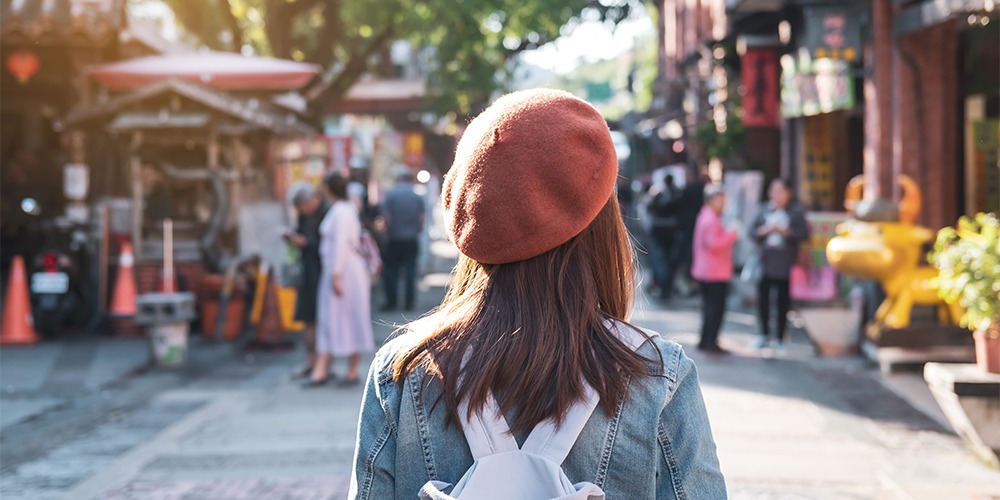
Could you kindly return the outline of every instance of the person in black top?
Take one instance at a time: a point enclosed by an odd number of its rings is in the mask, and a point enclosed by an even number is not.
[[[654,288],[658,288],[660,298],[667,299],[671,296],[673,284],[674,268],[676,259],[674,254],[679,220],[680,192],[671,175],[665,174],[662,185],[655,183],[645,198],[646,211],[649,218],[650,242],[650,257],[652,265],[654,278]]]
[[[317,294],[321,272],[321,263],[319,249],[320,240],[319,227],[330,206],[329,201],[311,185],[305,184],[296,187],[293,197],[293,203],[298,213],[297,229],[284,235],[287,241],[300,249],[301,277],[297,291],[294,319],[305,324],[304,337],[307,354],[307,364],[294,373],[299,377],[309,376],[316,359],[315,346],[315,328],[317,313]]]
[[[684,282],[686,289],[690,289],[695,283],[690,275],[690,271],[693,255],[693,239],[696,219],[704,203],[704,196],[705,182],[698,175],[694,167],[687,170],[686,182],[681,192],[678,221],[677,241],[675,242],[676,250],[675,281],[679,275]]]
[[[777,325],[775,349],[782,352],[785,348],[784,340],[787,327],[787,315],[791,306],[790,291],[790,270],[797,260],[800,244],[810,236],[803,208],[792,199],[792,189],[789,181],[780,177],[772,181],[769,187],[769,202],[758,215],[752,227],[750,236],[757,242],[763,272],[758,287],[758,311],[761,333],[754,345],[757,348],[765,348],[769,343],[771,300],[772,291],[777,293]]]

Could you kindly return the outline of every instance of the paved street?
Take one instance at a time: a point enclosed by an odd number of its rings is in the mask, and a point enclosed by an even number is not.
[[[90,347],[90,374],[71,385],[61,373],[69,370],[69,353],[47,355],[64,362],[32,370],[15,360],[58,349],[47,344],[27,351],[3,349],[3,458],[0,494],[5,499],[251,499],[340,499],[346,494],[361,389],[322,388],[305,392],[288,375],[301,359],[300,352],[245,353],[217,344],[196,345],[192,368],[185,372],[129,371],[121,358],[146,355],[129,341],[105,341]],[[802,332],[795,332],[790,351],[779,358],[751,351],[753,317],[744,312],[729,313],[722,340],[735,354],[724,358],[703,356],[692,349],[698,324],[697,301],[684,299],[663,307],[644,298],[636,310],[635,321],[685,345],[697,362],[721,458],[733,498],[752,499],[940,499],[1000,499],[1000,472],[982,467],[954,435],[883,387],[877,371],[854,359],[815,359]],[[448,276],[439,272],[425,277],[419,306],[430,309],[440,298]],[[393,324],[406,320],[401,313],[376,317],[379,341],[391,333]],[[36,381],[17,379],[9,367],[46,376]],[[115,363],[120,367],[114,378],[94,374],[98,364],[108,374]],[[447,258],[431,266],[447,270]]]

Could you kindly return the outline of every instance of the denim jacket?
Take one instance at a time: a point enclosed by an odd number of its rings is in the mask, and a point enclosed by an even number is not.
[[[727,495],[694,363],[676,343],[664,340],[653,332],[646,332],[661,352],[664,365],[664,376],[630,381],[628,395],[610,416],[599,407],[590,418],[562,466],[571,482],[590,481],[603,489],[607,499],[725,499]],[[415,499],[420,488],[430,479],[454,484],[474,462],[462,431],[455,425],[445,425],[446,413],[443,404],[433,405],[442,391],[436,379],[420,390],[425,375],[417,369],[401,382],[394,382],[391,373],[395,355],[412,342],[413,335],[405,334],[387,343],[377,354],[367,377],[359,424],[349,499]],[[652,343],[647,341],[637,352],[648,357],[657,356]],[[526,436],[515,436],[520,444]]]

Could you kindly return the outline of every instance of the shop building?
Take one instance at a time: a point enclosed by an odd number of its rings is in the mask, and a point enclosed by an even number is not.
[[[845,185],[855,176],[864,174],[866,198],[900,199],[899,175],[913,177],[925,195],[919,223],[935,228],[953,224],[959,215],[1000,210],[1000,169],[997,164],[1000,75],[1000,25],[997,2],[990,0],[961,1],[853,0],[849,1],[803,0],[664,1],[660,4],[662,45],[657,92],[650,118],[642,123],[663,144],[659,149],[687,154],[670,159],[712,163],[723,170],[752,169],[762,171],[767,179],[781,174],[794,182],[800,200],[813,211],[843,211]],[[709,148],[711,141],[737,143],[738,152],[727,156]],[[738,135],[732,132],[734,122],[740,129]]]
[[[128,17],[124,2],[115,0],[21,1],[0,1],[3,69],[0,82],[3,103],[2,130],[2,163],[3,283],[7,283],[6,265],[14,255],[24,256],[29,263],[50,250],[67,254],[80,274],[83,299],[76,307],[88,310],[90,319],[71,326],[74,331],[96,323],[106,309],[121,247],[131,242],[141,292],[159,290],[164,256],[163,219],[173,220],[173,257],[188,289],[197,291],[202,273],[219,271],[227,259],[254,254],[278,254],[280,245],[263,242],[256,227],[245,222],[263,214],[272,217],[275,227],[284,223],[283,194],[274,193],[276,163],[270,153],[284,142],[318,134],[316,127],[304,122],[299,110],[276,98],[311,83],[319,69],[299,63],[204,52],[165,41],[149,23]]]
[[[62,181],[66,164],[92,165],[91,159],[101,155],[101,145],[87,140],[87,131],[63,135],[62,117],[78,104],[93,99],[93,88],[83,72],[85,67],[115,59],[119,34],[125,29],[124,2],[116,0],[95,1],[23,1],[5,0],[0,3],[0,59],[4,68],[0,72],[0,167],[0,233],[4,283],[10,259],[16,254],[25,255],[43,244],[43,236],[33,231],[41,219],[49,220],[66,214],[67,202]],[[108,186],[103,182],[89,182],[86,195],[105,192]],[[76,223],[86,219],[86,215],[75,212]]]
[[[996,160],[1000,132],[1000,16],[995,2],[991,0],[948,2],[873,0],[871,4],[872,38],[870,50],[872,75],[865,88],[866,126],[865,175],[867,195],[898,199],[897,177],[902,173],[916,180],[924,193],[925,200],[920,222],[932,228],[952,225],[959,215],[988,211],[1000,211],[1000,166]]]

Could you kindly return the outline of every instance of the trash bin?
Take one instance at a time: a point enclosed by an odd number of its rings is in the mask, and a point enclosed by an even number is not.
[[[199,290],[199,304],[201,311],[201,325],[202,333],[205,338],[214,339],[234,340],[239,338],[244,326],[245,306],[244,294],[245,285],[241,279],[234,279],[232,290],[225,306],[224,325],[220,336],[218,327],[219,315],[222,308],[225,279],[223,275],[214,274],[203,276]]]
[[[166,367],[176,367],[183,366],[186,359],[188,331],[188,322],[174,323],[152,325],[146,328],[150,337],[153,359],[157,366]]]
[[[183,366],[186,358],[189,323],[195,315],[193,294],[186,292],[180,293],[158,293],[144,294],[137,297],[136,302],[137,310],[135,318],[136,325],[145,326],[150,342],[151,351],[154,363],[158,366],[171,368]]]

